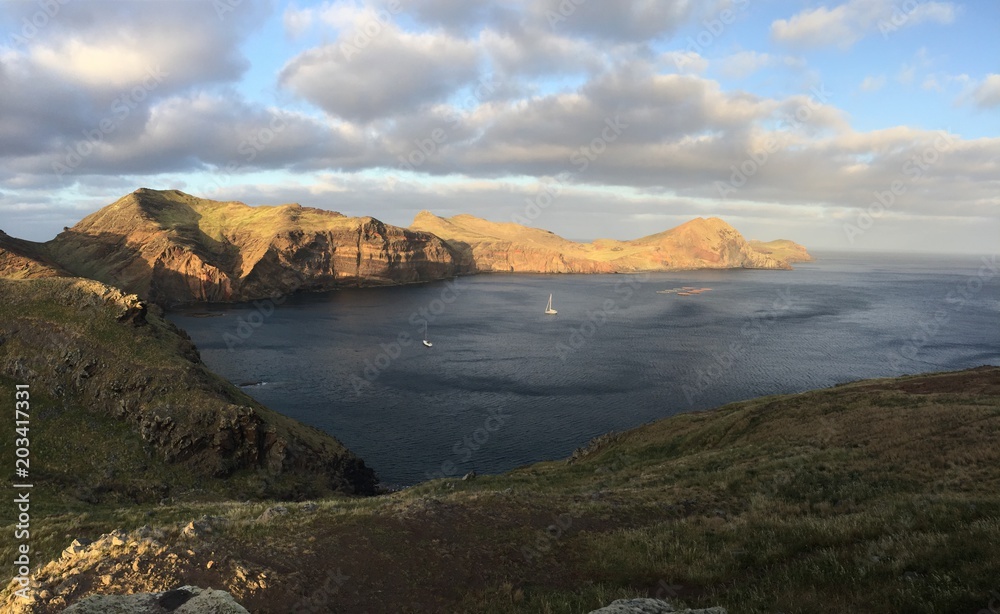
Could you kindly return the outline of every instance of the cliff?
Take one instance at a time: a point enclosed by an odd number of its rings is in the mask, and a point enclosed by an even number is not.
[[[199,301],[220,302],[248,300],[306,290],[320,290],[347,285],[375,285],[426,281],[450,277],[456,272],[451,253],[437,237],[384,224],[372,217],[350,218],[338,213],[295,205],[251,207],[241,203],[201,199],[180,192],[139,189],[89,216],[45,245],[48,254],[72,274],[114,285],[151,301],[164,304]]]
[[[713,268],[789,269],[790,263],[812,259],[805,248],[790,241],[747,242],[737,230],[719,218],[698,218],[670,230],[631,241],[601,239],[588,243],[571,242],[548,231],[510,223],[496,223],[464,214],[445,219],[425,211],[418,214],[409,230],[392,226],[371,217],[347,217],[339,213],[294,204],[251,207],[242,203],[202,199],[175,190],[160,191],[141,188],[92,214],[44,245],[14,239],[0,232],[0,277],[78,276],[101,281],[161,305],[192,302],[234,302],[288,294],[298,290],[319,291],[344,286],[400,284],[427,281],[480,272],[605,273]]]
[[[417,215],[410,229],[433,234],[443,239],[456,254],[463,270],[471,272],[603,273],[711,268],[743,268],[788,269],[791,265],[777,253],[766,253],[754,248],[739,232],[719,218],[699,218],[667,231],[631,241],[620,241],[603,239],[588,243],[572,242],[547,231],[509,223],[495,223],[468,215],[443,218],[424,211]]]
[[[301,497],[335,493],[374,493],[375,474],[336,439],[269,410],[206,369],[190,339],[137,297],[95,281],[72,278],[49,278],[34,280],[0,280],[0,383],[29,384],[34,410],[31,420],[32,474],[54,492],[92,503],[104,500],[155,501],[187,491],[225,492],[234,497]]]
[[[792,241],[779,239],[767,242],[755,240],[750,241],[750,246],[756,251],[790,263],[799,262],[809,262],[814,259],[808,252],[805,247]]]

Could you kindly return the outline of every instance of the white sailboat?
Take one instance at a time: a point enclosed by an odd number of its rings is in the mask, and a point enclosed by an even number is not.
[[[558,313],[557,310],[553,309],[552,304],[552,295],[551,293],[544,313],[548,315],[554,315]]]
[[[422,342],[424,346],[429,347],[427,348],[433,347],[433,343],[431,342],[427,339],[428,325],[426,321],[425,322],[425,328]]]

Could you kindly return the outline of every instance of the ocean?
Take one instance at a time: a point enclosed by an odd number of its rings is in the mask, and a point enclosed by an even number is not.
[[[168,313],[169,319],[190,334],[209,367],[273,409],[336,436],[375,469],[386,486],[404,487],[433,477],[502,472],[527,463],[564,458],[599,434],[628,429],[660,418],[769,394],[800,392],[861,379],[1000,364],[1000,279],[996,257],[820,253],[815,262],[796,264],[793,271],[711,270],[625,275],[482,275],[420,285],[343,290],[235,305],[192,306]],[[543,314],[550,293],[558,315]],[[706,291],[683,296],[684,288]]]

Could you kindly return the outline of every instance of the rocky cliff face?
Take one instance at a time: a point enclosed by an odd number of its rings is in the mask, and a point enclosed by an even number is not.
[[[790,268],[790,262],[811,259],[805,248],[789,241],[748,243],[739,232],[718,218],[699,218],[665,232],[630,241],[598,240],[588,244],[569,241],[547,231],[508,223],[494,223],[468,215],[443,218],[421,211],[409,229],[391,226],[371,217],[350,218],[335,212],[292,205],[251,207],[241,203],[205,200],[181,192],[139,189],[89,216],[44,245],[18,241],[0,233],[0,277],[25,278],[58,275],[75,275],[111,284],[158,304],[241,301],[286,294],[299,290],[324,290],[342,286],[394,284],[427,281],[480,272],[602,273],[710,268]]]
[[[48,252],[71,273],[118,286],[151,301],[165,304],[198,301],[221,302],[246,300],[289,293],[298,290],[321,290],[346,285],[409,283],[450,277],[457,271],[451,252],[438,237],[387,225],[373,218],[349,218],[338,213],[293,205],[253,208],[241,203],[204,200],[180,192],[140,189],[88,217],[46,245]]]
[[[788,261],[756,249],[747,242],[739,232],[718,218],[697,219],[665,232],[631,241],[598,240],[591,243],[578,243],[566,240],[550,232],[508,223],[495,223],[466,215],[443,218],[421,211],[410,228],[440,236],[456,254],[463,270],[470,272],[599,273],[670,270],[704,268],[747,268],[790,269]]]
[[[814,259],[808,252],[805,247],[792,241],[779,239],[767,242],[764,242],[755,240],[750,242],[751,247],[756,251],[790,263],[799,262],[809,262]]]
[[[208,371],[187,337],[137,297],[97,282],[69,277],[22,281],[0,280],[0,377],[31,385],[32,396],[50,400],[38,405],[48,410],[33,417],[32,430],[60,452],[38,457],[51,483],[66,479],[83,500],[99,500],[105,496],[122,496],[142,501],[175,490],[178,469],[201,480],[229,477],[226,488],[237,488],[246,496],[307,496],[324,492],[373,493],[376,481],[373,471],[335,439],[269,410]],[[81,484],[81,475],[88,475],[91,482]]]

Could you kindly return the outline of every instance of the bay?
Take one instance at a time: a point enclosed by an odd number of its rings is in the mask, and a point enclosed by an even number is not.
[[[269,407],[336,436],[376,470],[385,484],[404,487],[434,477],[468,472],[495,473],[540,460],[564,458],[593,437],[680,413],[764,395],[804,391],[859,379],[1000,364],[1000,279],[995,270],[995,257],[827,253],[790,271],[708,270],[630,275],[482,275],[420,285],[342,290],[246,304],[193,306],[169,313],[168,318],[191,335],[207,365]],[[687,296],[659,292],[686,287],[711,290]],[[558,315],[543,314],[550,292]],[[423,346],[425,325],[431,348]]]

